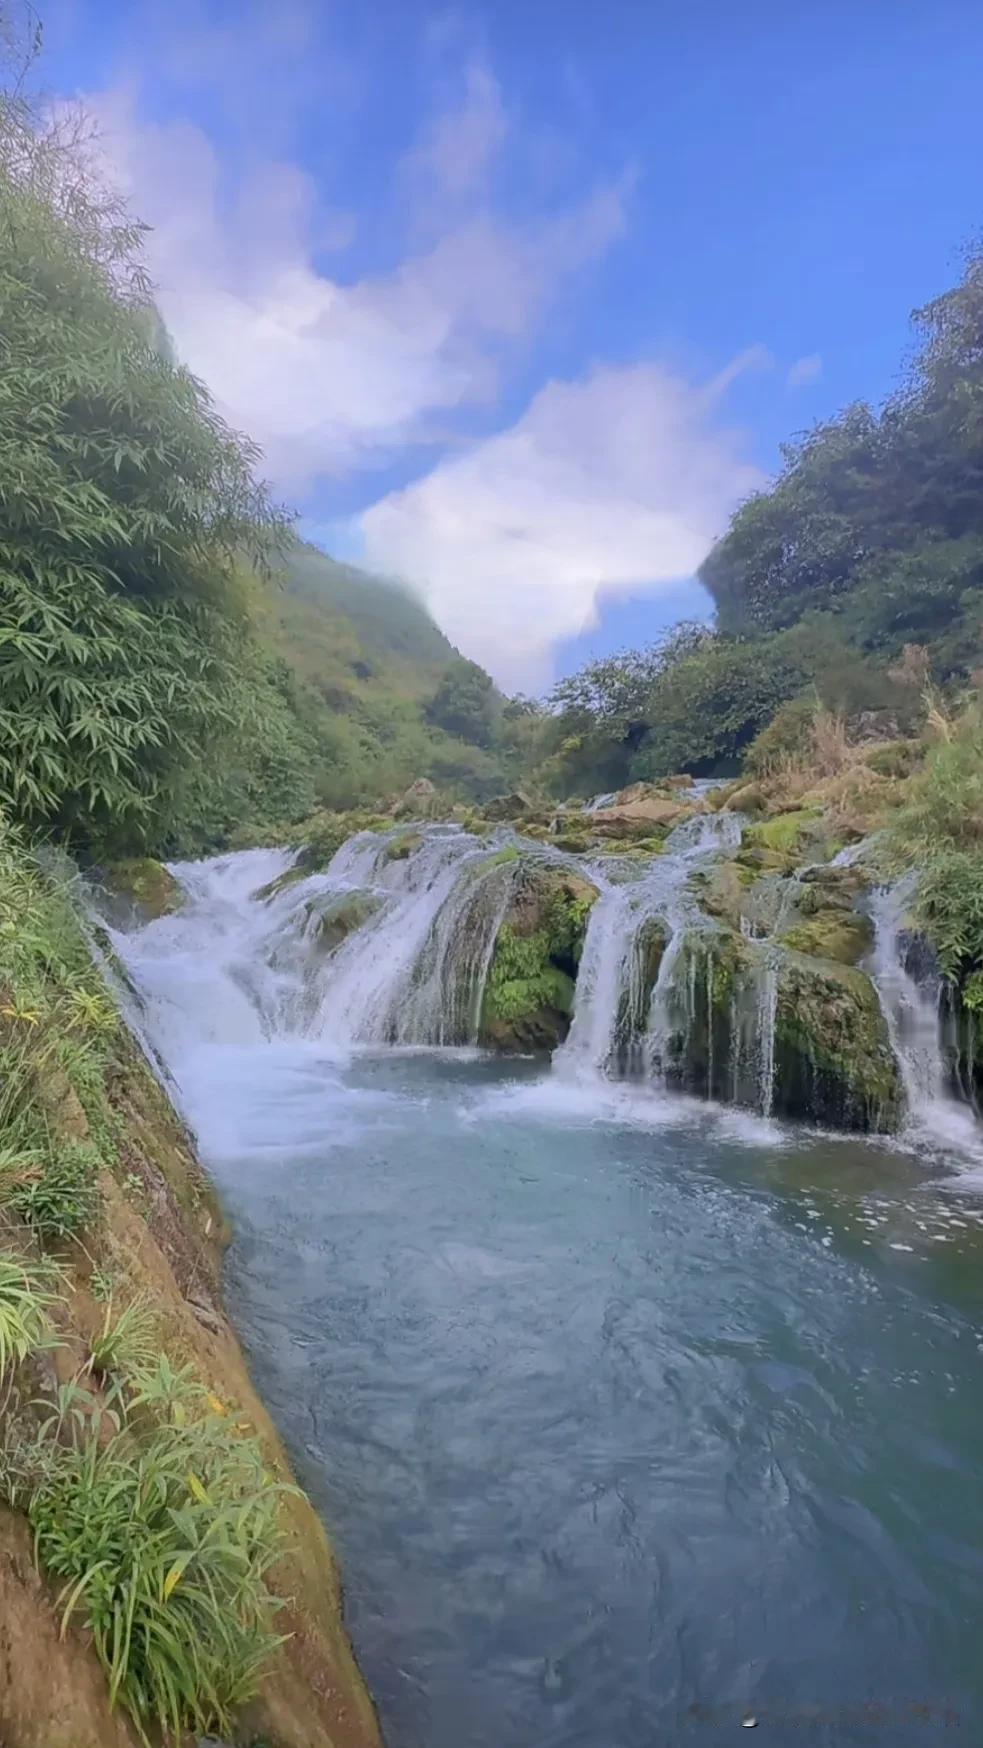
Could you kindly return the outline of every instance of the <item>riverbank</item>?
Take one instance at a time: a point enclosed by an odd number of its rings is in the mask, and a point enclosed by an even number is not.
[[[260,1741],[274,1748],[379,1748],[378,1724],[345,1634],[338,1569],[321,1522],[299,1489],[222,1305],[220,1274],[226,1230],[218,1202],[183,1126],[107,998],[67,896],[6,838],[0,892],[0,1022],[5,1138],[0,1183],[0,1260],[23,1275],[0,1309],[3,1336],[3,1477],[10,1506],[0,1512],[0,1732],[5,1748],[131,1748],[158,1739],[153,1631],[182,1630],[197,1570],[238,1523],[242,1572],[252,1572],[256,1593],[228,1593],[225,1608],[249,1634],[253,1669],[234,1670],[214,1720],[238,1745]],[[198,1453],[172,1504],[185,1518],[173,1560],[142,1614],[137,1594],[143,1518],[130,1516],[120,1542],[94,1494],[85,1508],[89,1566],[78,1573],[57,1559],[42,1518],[46,1492],[58,1485],[62,1525],[80,1492],[83,1457],[95,1476],[124,1483],[135,1466],[167,1457],[170,1442]],[[131,1599],[132,1648],[114,1707],[109,1682],[121,1659],[99,1649],[103,1613]],[[196,1733],[207,1726],[209,1697],[191,1683],[178,1713]],[[190,1657],[206,1655],[212,1624],[206,1613],[195,1616]],[[26,1318],[21,1346],[10,1337],[14,1309]],[[257,1496],[278,1520],[269,1536]],[[250,1542],[253,1533],[271,1558],[266,1568]],[[39,1303],[25,1313],[28,1286]]]

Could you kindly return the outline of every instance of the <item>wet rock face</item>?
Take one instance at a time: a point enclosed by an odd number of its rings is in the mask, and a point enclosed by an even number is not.
[[[790,953],[783,957],[779,972],[775,1026],[774,1111],[830,1127],[867,1132],[893,1132],[900,1124],[904,1099],[898,1068],[889,1042],[886,1025],[873,984],[863,972],[849,966]]]
[[[890,1132],[897,1128],[902,1114],[902,1088],[875,989],[865,973],[835,961],[786,950],[774,943],[755,941],[724,925],[688,930],[675,963],[671,990],[665,993],[659,1067],[669,1085],[693,1094],[762,1109],[831,1129]]]
[[[509,908],[499,929],[485,987],[478,1039],[483,1046],[504,1051],[554,1050],[567,1036],[573,1007],[575,980],[590,910],[599,893],[590,881],[568,870],[531,866],[521,870]]]
[[[128,909],[144,921],[156,919],[173,913],[179,909],[183,901],[183,892],[178,882],[163,864],[151,857],[120,860],[109,864],[96,872],[105,890],[121,909]]]

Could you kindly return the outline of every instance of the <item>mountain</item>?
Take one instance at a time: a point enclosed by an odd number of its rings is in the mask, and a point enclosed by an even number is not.
[[[477,695],[491,719],[500,711],[501,701],[489,678],[457,652],[410,590],[333,559],[313,545],[296,540],[286,553],[281,574],[263,591],[257,607],[258,631],[272,668],[278,693],[301,737],[306,768],[318,805],[337,808],[377,804],[424,776],[452,798],[482,800],[502,789],[505,779],[500,755],[487,749],[492,735],[451,732],[432,717],[435,700],[447,691],[449,676]]]

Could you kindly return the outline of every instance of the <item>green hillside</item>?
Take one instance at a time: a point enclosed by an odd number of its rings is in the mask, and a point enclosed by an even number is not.
[[[247,823],[301,816],[312,807],[378,806],[424,776],[453,799],[481,800],[500,789],[505,781],[501,755],[489,750],[502,704],[487,675],[459,655],[409,590],[334,560],[312,545],[298,541],[289,546],[278,573],[252,597],[261,654],[261,691],[269,710],[267,753],[257,762],[254,742],[242,781],[251,798],[247,804],[237,797],[234,811]]]
[[[363,702],[379,693],[419,700],[431,697],[447,665],[458,653],[428,615],[422,603],[405,588],[334,560],[309,543],[298,542],[286,556],[281,589],[275,593],[270,607],[277,642],[296,670],[328,698],[336,691]]]

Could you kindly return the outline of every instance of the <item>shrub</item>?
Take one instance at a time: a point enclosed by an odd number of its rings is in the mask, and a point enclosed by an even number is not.
[[[804,759],[810,743],[810,736],[817,705],[816,697],[802,697],[789,700],[780,706],[773,718],[756,736],[748,748],[745,757],[745,769],[753,776],[769,776],[788,768]]]
[[[111,1702],[129,1711],[147,1743],[154,1728],[173,1738],[231,1729],[232,1711],[256,1692],[265,1663],[279,1642],[273,1624],[278,1605],[265,1580],[281,1550],[278,1516],[282,1488],[267,1475],[256,1440],[234,1432],[220,1408],[198,1412],[206,1397],[179,1374],[169,1373],[163,1388],[151,1376],[146,1389],[116,1396],[117,1428],[106,1438],[106,1421],[76,1388],[20,1460],[13,1496],[27,1508],[42,1569],[65,1584],[60,1597],[63,1625],[80,1613],[108,1675]]]

